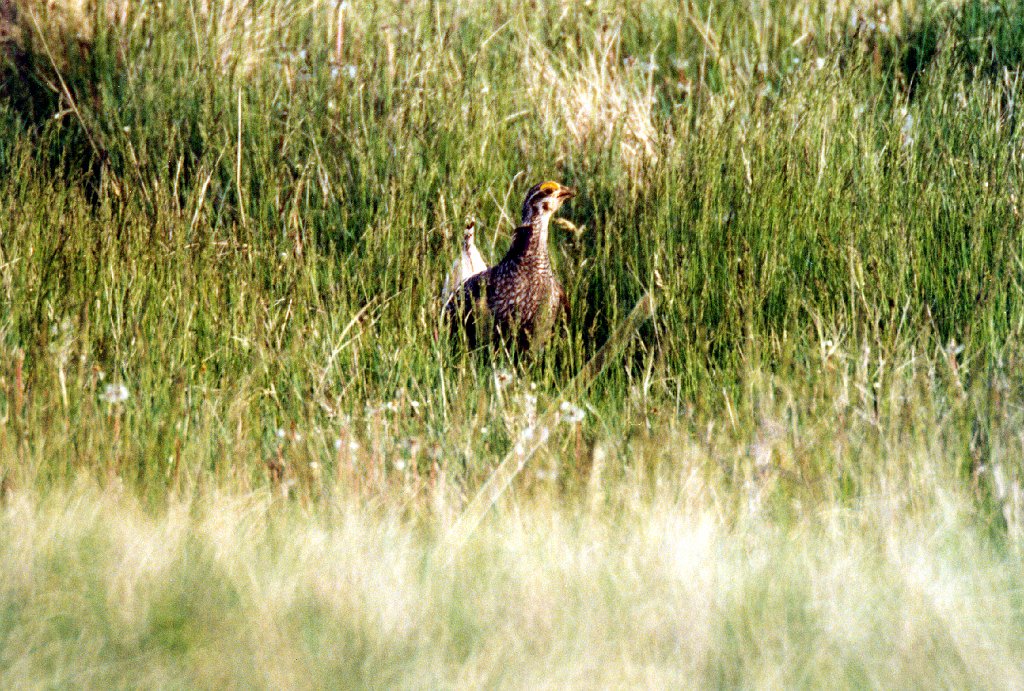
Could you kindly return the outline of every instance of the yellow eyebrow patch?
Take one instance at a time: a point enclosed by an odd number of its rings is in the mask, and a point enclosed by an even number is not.
[[[559,183],[552,181],[548,181],[543,183],[540,187],[540,191],[549,194],[558,191],[560,187]]]

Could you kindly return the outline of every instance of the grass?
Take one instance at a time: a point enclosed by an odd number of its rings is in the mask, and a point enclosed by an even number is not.
[[[1019,558],[1009,556],[975,531],[969,501],[953,496],[928,519],[892,523],[895,506],[882,498],[793,524],[783,531],[758,519],[726,526],[712,499],[662,490],[626,484],[632,494],[615,513],[567,512],[554,491],[481,530],[454,560],[438,550],[434,531],[420,532],[392,508],[376,511],[343,503],[314,517],[281,507],[268,497],[210,495],[188,507],[175,502],[155,520],[130,497],[83,488],[10,502],[2,523],[4,570],[3,661],[6,677],[51,685],[244,686],[657,686],[707,683],[722,686],[849,686],[888,685],[996,686],[1020,682]],[[695,468],[683,468],[687,488],[696,489]]]
[[[0,677],[17,685],[154,686],[637,686],[1013,686],[1021,684],[1022,413],[1024,239],[1019,211],[1024,156],[1017,130],[1024,9],[1020,3],[718,3],[386,4],[344,6],[321,2],[71,3],[48,15],[30,1],[0,3],[0,219],[0,551]],[[531,363],[452,348],[438,322],[439,292],[467,215],[478,217],[477,243],[492,262],[502,255],[525,188],[550,177],[579,188],[550,247],[574,311],[568,335]],[[545,422],[566,398],[566,386],[649,290],[656,311],[590,386],[568,397],[586,413],[582,422]],[[464,544],[448,533],[504,456],[540,432],[539,450]]]

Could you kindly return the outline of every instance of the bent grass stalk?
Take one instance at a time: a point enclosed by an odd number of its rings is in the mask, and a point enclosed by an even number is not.
[[[547,444],[551,430],[555,427],[562,412],[559,403],[553,403],[537,420],[520,434],[510,452],[495,469],[448,532],[444,542],[444,549],[450,551],[450,560],[478,526],[484,516],[497,501],[538,450]],[[625,346],[645,320],[654,317],[654,302],[651,294],[647,293],[638,302],[623,322],[560,394],[561,399],[582,393],[600,374],[607,365]]]

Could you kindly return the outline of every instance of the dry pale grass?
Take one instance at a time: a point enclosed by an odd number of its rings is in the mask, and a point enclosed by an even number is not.
[[[145,11],[144,3],[141,8],[126,0],[107,0],[101,4],[94,0],[0,0],[0,47],[7,55],[30,50],[49,59],[58,71],[67,71],[72,61],[83,58],[94,40],[98,21],[103,21],[112,27],[126,27],[136,13]]]
[[[330,680],[338,685],[568,687],[699,684],[751,685],[1018,686],[1022,683],[1018,559],[1001,555],[969,527],[970,505],[958,491],[947,491],[924,511],[909,510],[897,495],[878,494],[852,508],[807,512],[786,528],[771,521],[728,518],[712,493],[694,494],[693,467],[646,496],[622,486],[620,512],[568,508],[544,494],[511,496],[458,552],[443,547],[443,527],[422,518],[411,520],[383,497],[375,509],[342,497],[310,515],[267,494],[208,493],[152,514],[115,489],[100,492],[87,483],[46,497],[14,492],[0,515],[0,607],[4,610],[0,675],[13,684],[308,686]]]
[[[280,47],[288,41],[296,21],[311,14],[320,14],[324,31],[335,35],[341,15],[331,3],[313,1],[297,3],[281,0],[257,3],[246,0],[203,1],[196,3],[176,3],[130,2],[125,0],[0,0],[0,48],[8,57],[29,52],[53,71],[62,74],[83,63],[94,42],[101,21],[105,30],[122,35],[153,30],[145,25],[150,15],[161,15],[164,22],[174,13],[181,13],[193,26],[193,39],[198,45],[210,46],[210,61],[224,75],[250,76],[268,60],[281,61]]]
[[[619,28],[609,28],[595,37],[595,46],[581,57],[579,64],[563,62],[548,50],[536,49],[525,50],[523,69],[526,91],[543,128],[552,140],[561,142],[566,154],[578,154],[583,151],[616,148],[626,168],[633,174],[647,161],[656,162],[661,138],[666,136],[656,124],[653,113],[653,94],[650,80],[654,64],[629,60],[625,65],[620,51]]]

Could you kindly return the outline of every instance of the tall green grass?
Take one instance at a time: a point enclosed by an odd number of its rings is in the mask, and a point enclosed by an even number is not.
[[[100,683],[174,685],[184,667],[192,684],[390,683],[413,686],[551,683],[777,685],[1005,685],[1019,682],[1021,608],[1015,595],[1022,524],[1022,156],[1017,127],[1024,13],[1021,3],[749,3],[388,3],[264,2],[66,3],[60,15],[15,2],[0,98],[0,477],[9,549],[0,598],[5,640],[0,675],[32,683]],[[550,247],[573,308],[569,332],[541,358],[516,363],[499,352],[467,353],[447,340],[438,297],[467,214],[479,219],[478,245],[493,262],[505,252],[523,192],[548,177],[579,188]],[[548,439],[464,550],[444,557],[446,531],[498,462],[529,434]],[[657,311],[590,387],[570,397],[586,418],[535,430],[544,410],[562,404],[565,386],[648,290]],[[402,578],[388,587],[419,609],[387,622],[385,602],[342,593],[317,594],[317,566],[352,548],[351,579]],[[661,564],[657,529],[712,571],[695,585]],[[208,534],[220,514],[225,522],[265,520],[268,532]],[[243,666],[269,635],[288,653]],[[122,612],[117,579],[138,579]],[[508,592],[524,594],[524,608],[508,612]],[[55,595],[62,588],[85,600],[72,607]],[[129,561],[152,552],[159,569]],[[312,590],[284,599],[285,583]],[[956,623],[949,599],[964,598]]]

